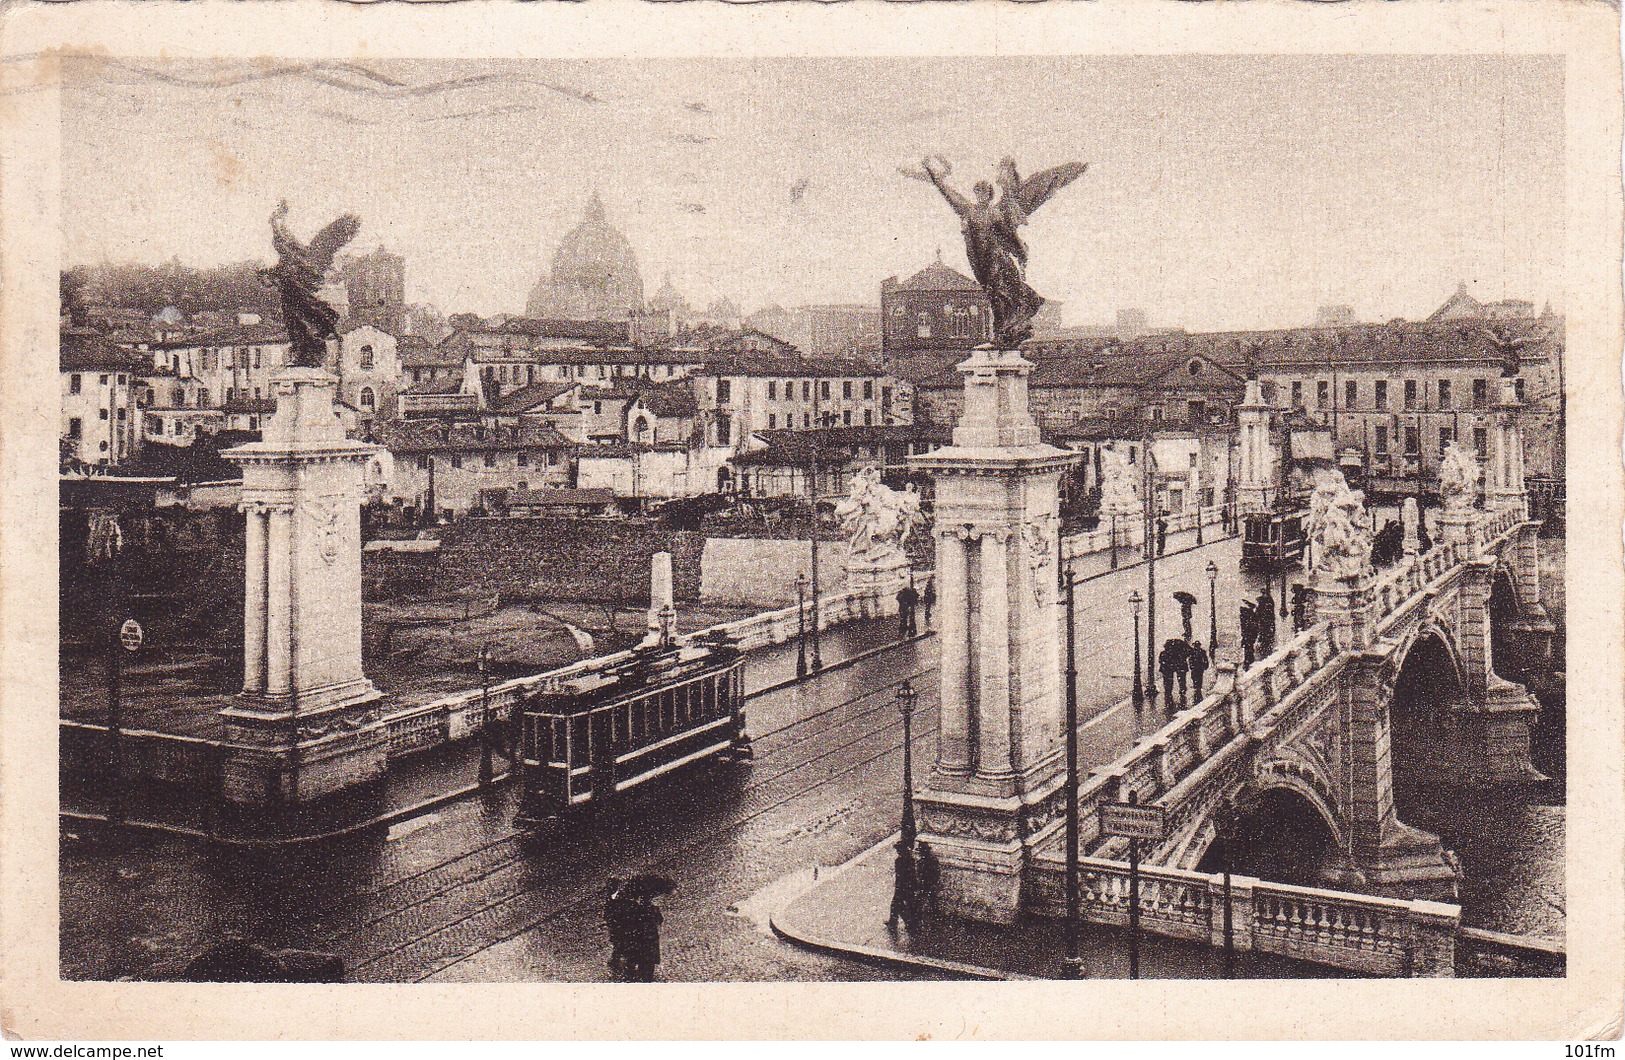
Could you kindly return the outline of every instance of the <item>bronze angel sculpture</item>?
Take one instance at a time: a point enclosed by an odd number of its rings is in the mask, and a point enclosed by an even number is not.
[[[994,337],[1001,349],[1013,349],[1032,335],[1031,322],[1045,300],[1025,282],[1028,250],[1018,231],[1028,218],[1056,192],[1085,173],[1088,164],[1075,162],[1062,164],[1022,180],[1011,157],[1002,159],[996,179],[1003,194],[995,201],[995,186],[984,180],[974,184],[974,202],[946,183],[952,167],[938,155],[923,159],[921,171],[904,170],[905,175],[933,183],[960,217],[969,262],[977,281],[990,298],[994,320]]]
[[[1515,335],[1510,328],[1493,326],[1481,328],[1481,336],[1485,342],[1496,354],[1501,363],[1501,374],[1503,378],[1515,378],[1521,370],[1521,352],[1524,348],[1539,344],[1546,336],[1538,329],[1534,329],[1523,335]]]
[[[338,251],[355,237],[361,222],[356,215],[346,214],[328,224],[306,245],[299,242],[284,224],[289,209],[286,200],[281,200],[271,216],[272,241],[279,257],[277,264],[261,275],[276,286],[281,296],[284,324],[290,340],[289,366],[321,367],[326,354],[326,341],[337,336],[338,314],[336,310],[319,296],[320,287]]]

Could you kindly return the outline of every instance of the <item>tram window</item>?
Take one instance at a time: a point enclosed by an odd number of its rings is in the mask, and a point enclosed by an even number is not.
[[[565,719],[556,718],[550,720],[551,735],[549,761],[555,764],[564,765],[568,764]]]
[[[660,706],[663,732],[670,732],[676,729],[674,697],[672,690],[668,690],[660,692]]]
[[[708,721],[715,716],[715,678],[707,678],[702,684],[702,708]]]
[[[586,764],[590,759],[590,747],[588,735],[588,719],[586,715],[578,715],[570,718],[571,759],[578,764]]]
[[[633,744],[641,744],[644,739],[646,729],[641,700],[633,700],[628,705],[631,730],[631,737]]]

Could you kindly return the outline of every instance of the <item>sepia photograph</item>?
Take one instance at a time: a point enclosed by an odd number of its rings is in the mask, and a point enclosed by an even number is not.
[[[1438,979],[1559,982],[1569,975],[1568,451],[1571,366],[1573,143],[1563,54],[1483,53],[727,54],[518,57],[278,52],[83,48],[54,53],[59,214],[54,381],[45,330],[26,352],[50,388],[37,413],[56,433],[56,564],[54,962],[63,984],[631,984]],[[1618,375],[1617,335],[1583,356]],[[37,55],[6,60],[20,94]]]

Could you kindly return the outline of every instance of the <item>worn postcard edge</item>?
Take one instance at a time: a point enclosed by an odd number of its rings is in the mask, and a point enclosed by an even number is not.
[[[1022,5],[669,5],[419,6],[86,3],[10,5],[0,12],[0,161],[0,470],[0,946],[0,1028],[22,1038],[222,1039],[833,1038],[1576,1038],[1619,1035],[1622,1002],[1625,720],[1622,709],[1621,429],[1620,114],[1618,7],[1596,3],[1172,5],[1140,2]],[[61,982],[57,977],[56,660],[56,286],[63,204],[54,49],[95,49],[118,55],[331,57],[1142,54],[1146,53],[1526,53],[1566,57],[1566,309],[1570,388],[1568,584],[1569,673],[1568,977],[1560,980],[795,984],[384,986],[209,986]]]

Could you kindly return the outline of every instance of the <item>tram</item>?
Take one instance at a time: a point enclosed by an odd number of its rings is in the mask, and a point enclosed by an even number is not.
[[[737,648],[723,640],[685,645],[668,643],[636,649],[624,663],[550,684],[521,703],[521,758],[524,793],[516,823],[522,826],[550,825],[589,804],[599,804],[662,775],[707,761],[746,762],[752,757],[743,708],[743,658]]]
[[[1240,563],[1243,570],[1277,571],[1301,565],[1305,552],[1306,540],[1304,528],[1305,512],[1300,510],[1289,512],[1256,512],[1243,514],[1243,539]]]

